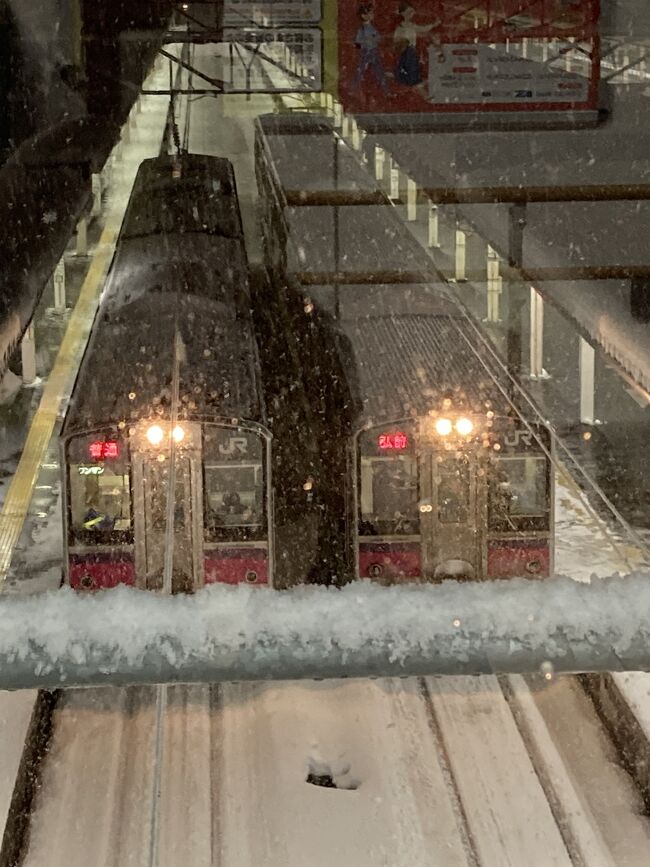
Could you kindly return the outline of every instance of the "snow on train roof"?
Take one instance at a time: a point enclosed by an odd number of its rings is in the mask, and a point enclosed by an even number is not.
[[[103,296],[102,311],[113,311],[143,296],[177,291],[211,299],[222,300],[235,310],[239,299],[241,310],[249,308],[248,265],[243,245],[230,239],[198,233],[192,233],[184,237],[155,235],[121,241]]]
[[[481,411],[488,400],[497,412],[507,412],[507,402],[494,378],[494,371],[486,368],[473,349],[474,330],[465,315],[456,307],[448,296],[432,287],[393,287],[392,302],[386,287],[342,286],[340,290],[342,298],[353,297],[354,301],[341,304],[341,327],[347,339],[354,368],[350,375],[352,388],[364,409],[358,426],[369,420],[378,421],[422,416],[433,409],[440,409],[443,398],[451,396],[455,406],[466,411]],[[370,302],[363,313],[364,297]]]
[[[142,162],[138,172],[121,231],[121,240],[159,234],[183,234],[197,232],[231,238],[241,238],[243,233],[237,200],[235,179],[231,164],[228,160],[200,155],[184,155],[179,158],[166,156]]]
[[[152,304],[151,296],[141,297],[119,310],[117,315],[105,315],[94,330],[78,377],[63,431],[65,435],[103,425],[169,414],[176,328],[184,346],[184,357],[180,363],[179,417],[210,418],[242,418],[263,422],[263,409],[259,379],[257,349],[249,321],[233,316],[230,308],[219,301],[182,293],[161,293]]]
[[[258,117],[258,131],[263,132],[266,147],[281,187],[286,191],[322,191],[326,190],[375,191],[379,189],[373,176],[360,161],[358,155],[336,134],[331,121],[301,113],[289,117],[274,115]]]
[[[433,276],[434,266],[432,259],[396,216],[392,207],[385,205],[362,205],[351,207],[321,206],[290,207],[285,211],[290,229],[288,272],[307,274],[312,278],[332,273],[347,274],[417,274]],[[375,278],[376,282],[392,282],[390,276]]]

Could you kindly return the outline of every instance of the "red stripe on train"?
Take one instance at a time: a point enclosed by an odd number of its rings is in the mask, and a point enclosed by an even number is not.
[[[237,584],[243,583],[268,585],[268,557],[265,549],[246,549],[222,549],[206,552],[204,563],[204,580],[206,584],[217,583]]]
[[[488,542],[487,566],[489,578],[495,578],[548,576],[550,563],[550,553],[548,544],[535,540],[500,540]]]
[[[379,544],[373,543],[365,547],[362,543],[359,547],[359,577],[365,577],[380,581],[406,580],[420,577],[422,573],[420,547],[418,543],[409,544],[405,543],[385,543]]]
[[[76,555],[69,560],[69,581],[72,588],[80,591],[107,589],[123,584],[133,586],[135,582],[135,568],[132,560],[118,557],[99,557],[93,554],[86,557]]]

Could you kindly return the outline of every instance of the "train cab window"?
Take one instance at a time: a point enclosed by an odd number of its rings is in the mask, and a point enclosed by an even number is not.
[[[254,433],[219,429],[218,431],[206,434],[204,449],[204,491],[205,535],[206,541],[221,541],[230,540],[253,541],[265,538],[267,530],[265,503],[264,440]]]
[[[133,541],[130,475],[130,469],[125,446],[117,441],[84,437],[72,440],[68,447],[68,471],[70,540],[71,544],[116,544]]]
[[[410,455],[370,458],[362,457],[361,462],[360,497],[360,514],[359,531],[360,535],[415,535],[419,533],[418,490],[417,459]]]
[[[549,519],[549,500],[548,467],[546,458],[542,456],[522,456],[496,458],[491,465],[489,479],[489,529],[505,531],[509,530],[544,529]]]

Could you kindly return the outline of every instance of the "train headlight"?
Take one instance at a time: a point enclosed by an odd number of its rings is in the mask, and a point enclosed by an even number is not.
[[[173,430],[172,433],[175,442],[178,443],[182,442],[185,436],[185,432],[182,426],[176,425]]]
[[[470,419],[465,417],[460,417],[457,421],[455,426],[458,433],[463,436],[467,436],[471,434],[474,427],[473,423]]]
[[[452,423],[450,419],[442,417],[437,419],[435,423],[435,429],[438,434],[442,436],[446,436],[450,434],[452,430]]]
[[[149,427],[146,433],[147,438],[150,444],[156,446],[160,445],[162,443],[164,436],[164,431],[160,425],[154,424]]]

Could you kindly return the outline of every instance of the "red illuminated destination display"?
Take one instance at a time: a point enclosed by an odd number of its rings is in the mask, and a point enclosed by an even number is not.
[[[403,450],[407,448],[409,443],[407,435],[401,432],[395,432],[397,433],[384,434],[380,434],[378,438],[378,448],[384,450]]]
[[[117,441],[94,441],[89,444],[89,454],[92,459],[97,460],[113,459],[119,457],[119,449]]]

